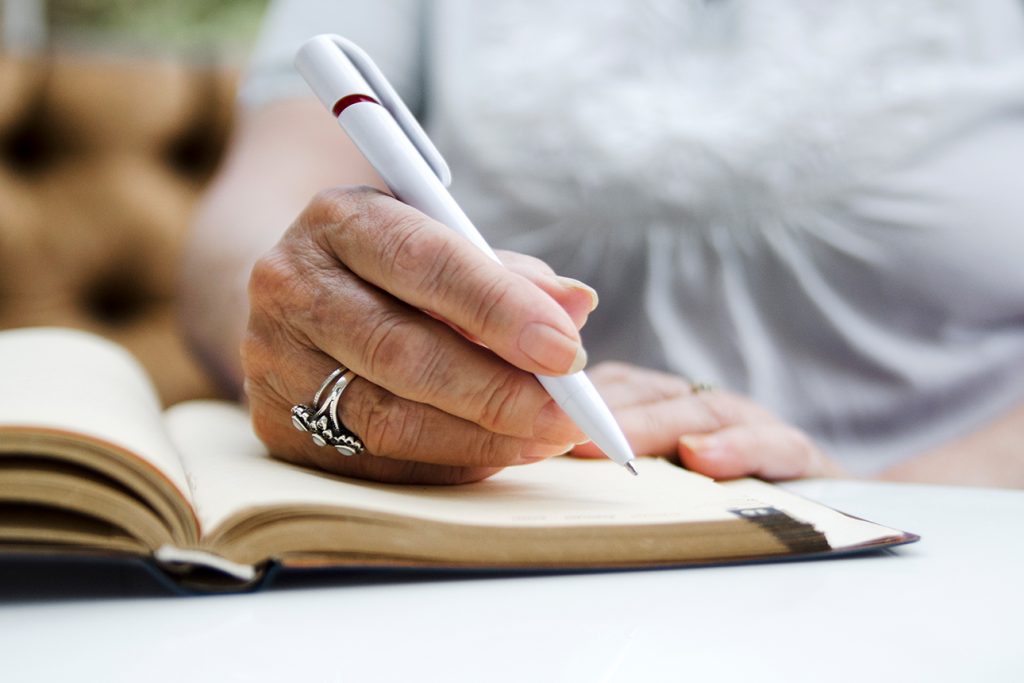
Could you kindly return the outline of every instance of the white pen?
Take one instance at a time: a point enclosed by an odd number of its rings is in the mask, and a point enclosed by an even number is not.
[[[451,177],[446,163],[388,81],[364,51],[340,36],[325,34],[309,39],[299,50],[295,59],[296,68],[376,171],[395,197],[457,232],[499,263],[499,259],[447,190]],[[587,376],[582,371],[566,376],[535,375],[543,387],[582,431],[612,460],[637,475],[633,453],[619,425]]]

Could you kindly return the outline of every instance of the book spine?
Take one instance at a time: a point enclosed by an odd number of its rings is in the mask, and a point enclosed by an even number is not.
[[[152,560],[183,592],[205,593],[210,592],[242,592],[259,588],[267,578],[267,567],[247,565],[234,562],[212,553],[202,550],[163,545],[153,553]]]

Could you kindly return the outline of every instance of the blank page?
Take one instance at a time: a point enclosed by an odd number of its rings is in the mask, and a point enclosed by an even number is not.
[[[597,525],[625,525],[733,520],[732,508],[760,506],[741,494],[734,494],[707,479],[655,458],[638,461],[640,476],[634,477],[612,461],[554,458],[543,463],[507,469],[483,482],[458,486],[399,486],[350,480],[272,460],[252,432],[246,412],[233,405],[215,402],[192,402],[176,406],[167,412],[168,431],[176,442],[194,487],[194,502],[205,535],[233,515],[252,508],[314,506],[332,506],[460,524],[527,527]]]
[[[0,332],[0,378],[4,379],[0,393],[0,431],[52,430],[90,437],[135,454],[164,474],[187,501],[190,497],[188,483],[176,450],[164,431],[159,398],[145,371],[134,357],[118,345],[91,334],[60,328],[27,328]]]

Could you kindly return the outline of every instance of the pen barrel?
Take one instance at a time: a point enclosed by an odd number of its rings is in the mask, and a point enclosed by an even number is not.
[[[388,111],[375,102],[358,102],[345,108],[338,117],[339,123],[360,151],[372,165],[391,192],[396,198],[462,235],[494,260],[500,262],[496,255]]]
[[[596,445],[613,461],[624,466],[633,459],[632,450],[610,410],[585,372],[581,371],[571,375],[561,376],[535,375],[540,383],[571,419],[587,436]]]

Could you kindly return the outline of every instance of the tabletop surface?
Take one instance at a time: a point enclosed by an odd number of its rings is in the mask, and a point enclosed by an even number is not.
[[[287,578],[259,594],[188,598],[169,597],[139,573],[84,568],[73,578],[66,567],[21,565],[0,567],[0,680],[293,681],[437,680],[498,681],[847,681],[1020,681],[1024,680],[1024,491],[818,480],[793,483],[788,488],[847,512],[923,536],[919,543],[865,556],[818,561],[654,571],[486,577],[330,574]]]

